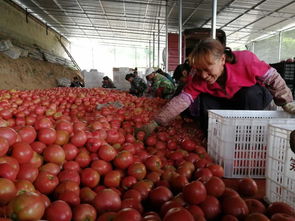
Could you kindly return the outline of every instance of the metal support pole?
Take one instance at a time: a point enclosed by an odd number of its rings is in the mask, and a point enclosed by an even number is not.
[[[212,16],[211,31],[211,35],[213,36],[210,36],[214,39],[216,39],[216,23],[217,7],[217,0],[212,0]]]
[[[158,58],[157,56],[158,60],[158,64],[157,62],[158,68],[160,68],[160,21],[158,18]]]
[[[178,47],[179,63],[180,65],[182,62],[182,0],[179,0],[179,32]]]
[[[282,42],[282,33],[280,30],[279,35],[279,41],[278,56],[278,62],[282,61],[281,60],[281,56]]]
[[[152,67],[156,66],[155,65],[155,34],[153,31],[153,52],[152,63]]]
[[[165,10],[166,14],[165,17],[166,22],[165,33],[166,38],[165,47],[166,60],[165,61],[165,71],[168,72],[168,0],[166,0],[166,6]]]
[[[148,53],[148,60],[149,62],[148,65],[149,63],[148,67],[151,67],[151,40],[149,40]]]

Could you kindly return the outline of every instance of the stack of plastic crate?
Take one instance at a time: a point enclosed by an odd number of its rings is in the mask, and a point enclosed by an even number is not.
[[[232,178],[250,177],[255,178],[265,178],[266,159],[268,128],[268,123],[295,124],[295,117],[283,111],[256,111],[234,110],[209,110],[208,144],[208,152],[215,161],[218,164],[224,167],[225,173],[225,177]]]
[[[290,138],[290,134],[295,128],[295,124],[291,125],[270,124],[268,132],[269,136],[268,144],[267,159],[266,182],[266,200],[270,202],[274,202],[279,201],[287,203],[295,209],[295,154],[291,151],[289,142]]]

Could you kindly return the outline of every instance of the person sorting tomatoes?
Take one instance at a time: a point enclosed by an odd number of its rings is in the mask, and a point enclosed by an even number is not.
[[[233,51],[229,48],[225,48],[218,40],[210,39],[206,39],[199,42],[189,56],[189,63],[195,73],[189,79],[181,93],[169,101],[152,120],[149,124],[138,129],[146,132],[146,137],[160,125],[166,125],[179,114],[193,103],[196,98],[200,97],[200,123],[203,130],[207,133],[208,121],[208,110],[211,109],[252,110],[262,110],[266,108],[273,99],[276,105],[281,106],[287,112],[295,114],[295,105],[291,91],[287,86],[285,82],[276,70],[266,63],[258,59],[256,55],[249,51]]]
[[[169,79],[162,75],[158,73],[152,68],[151,67],[146,69],[145,76],[147,80],[147,81],[151,83],[150,91],[149,92],[153,94],[154,97],[159,97],[165,99],[170,99],[173,95],[175,91],[175,87],[174,85]]]

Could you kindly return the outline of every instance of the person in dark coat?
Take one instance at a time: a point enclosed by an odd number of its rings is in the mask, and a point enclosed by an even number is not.
[[[135,74],[130,73],[125,76],[125,80],[129,81],[131,85],[131,87],[129,91],[130,94],[140,97],[143,96],[144,92],[147,88],[147,85],[142,78],[140,78],[133,75]]]
[[[105,88],[116,88],[112,80],[107,76],[105,76],[104,78],[103,76],[102,87]]]

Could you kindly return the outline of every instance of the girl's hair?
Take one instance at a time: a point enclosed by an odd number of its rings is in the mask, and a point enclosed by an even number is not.
[[[220,41],[213,39],[204,39],[206,40],[201,40],[196,46],[191,53],[189,57],[189,61],[190,65],[201,69],[206,67],[212,63],[211,58],[212,54],[216,60],[217,59],[220,58],[224,53],[226,56],[226,62],[231,63],[231,64],[236,63],[236,60],[234,55],[229,47],[224,47],[226,46],[222,45]]]
[[[188,60],[184,60],[186,61],[182,64],[178,65],[174,71],[173,75],[173,79],[176,79],[174,80],[179,81],[179,79],[183,76],[182,73],[185,70],[189,73],[191,69],[191,65],[190,67],[189,62]]]

